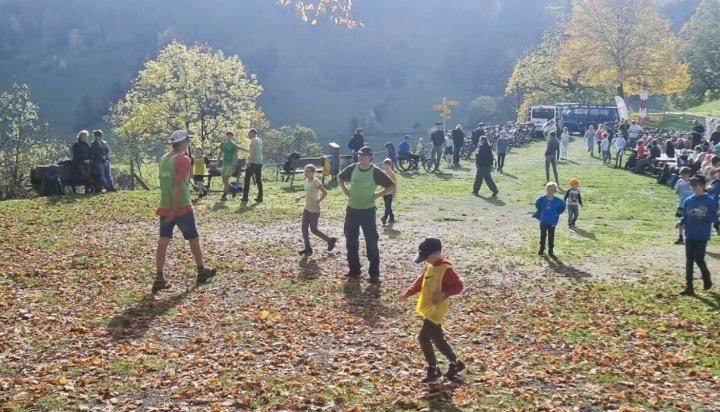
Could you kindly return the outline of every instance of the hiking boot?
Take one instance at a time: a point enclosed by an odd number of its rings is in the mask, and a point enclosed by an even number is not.
[[[442,373],[439,367],[437,366],[428,366],[426,372],[426,377],[421,381],[424,383],[431,383],[436,381],[442,377]]]
[[[387,221],[387,217],[385,216],[384,215],[381,219],[381,221],[382,225],[386,225]]]
[[[330,251],[332,251],[335,247],[338,240],[337,238],[333,237],[331,238],[330,238],[328,242],[328,246],[327,250]]]
[[[311,248],[305,248],[305,249],[298,251],[298,254],[302,256],[309,256],[313,254],[313,252]]]
[[[227,199],[227,194],[225,193],[224,192],[220,200],[223,202],[225,202]]]
[[[492,195],[493,198],[496,198],[499,192],[499,190],[498,192],[497,190],[493,192]]]
[[[703,277],[703,288],[704,290],[708,290],[712,288],[713,284],[710,277],[709,276],[707,277]]]
[[[395,223],[395,219],[394,215],[390,215],[389,222],[391,224]]]
[[[381,282],[379,276],[370,276],[369,281],[369,283],[374,284],[380,284]]]
[[[455,362],[450,362],[449,365],[448,371],[446,372],[444,376],[449,380],[451,380],[455,378],[459,372],[463,371],[465,369],[465,365],[462,361],[458,360]]]
[[[197,274],[196,283],[200,284],[205,282],[211,278],[216,275],[217,271],[213,269],[204,268],[200,270],[199,269]]]
[[[163,278],[158,279],[156,278],[152,286],[152,294],[154,294],[161,290],[168,289],[170,288],[170,283],[166,280]]]
[[[544,256],[544,249],[542,248],[540,249],[539,250],[537,254],[539,255],[537,256]]]
[[[550,251],[549,249],[548,255],[549,257],[553,258],[557,257],[556,256],[553,251],[552,248]]]
[[[682,291],[678,293],[682,296],[695,296],[694,290],[690,288],[686,288]]]
[[[679,245],[685,244],[684,243],[684,242],[683,238],[678,238],[674,243],[674,244]]]
[[[255,200],[257,203],[261,203],[263,202],[263,198],[262,197],[259,197],[255,198]]]
[[[246,198],[242,198],[241,201],[243,203],[247,203],[250,201]]]
[[[345,276],[348,278],[352,279],[356,279],[360,277],[361,275],[361,274],[357,272],[349,271]]]

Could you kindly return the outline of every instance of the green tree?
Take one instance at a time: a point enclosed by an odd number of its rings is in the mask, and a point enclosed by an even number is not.
[[[556,28],[551,28],[546,33],[540,45],[533,51],[516,62],[506,87],[505,94],[513,103],[519,121],[525,121],[530,106],[536,104],[551,104],[562,101],[568,101],[588,103],[599,103],[609,101],[612,97],[611,87],[592,87],[581,84],[578,79],[579,72],[564,73],[558,72],[556,63],[558,55],[558,51],[562,46],[561,32]]]
[[[557,61],[558,72],[567,78],[577,73],[579,82],[592,86],[614,86],[619,96],[624,96],[626,92],[638,93],[644,88],[655,94],[668,94],[685,90],[689,80],[687,66],[680,61],[678,56],[679,40],[670,32],[670,22],[660,17],[648,0],[574,0],[570,21],[566,26]]]
[[[149,153],[175,129],[185,129],[196,136],[200,144],[208,145],[225,131],[247,128],[259,121],[264,123],[262,112],[256,107],[256,100],[262,90],[254,75],[247,73],[243,64],[238,56],[225,56],[222,51],[215,51],[204,45],[187,46],[178,42],[172,42],[161,50],[157,59],[148,61],[138,75],[125,97],[111,107],[108,119],[114,126],[114,134],[120,137],[119,141],[132,159],[140,159],[142,154]]]
[[[686,90],[674,96],[672,102],[678,106],[684,108],[700,104],[707,100],[720,98],[720,12],[720,0],[702,0],[691,19],[685,24],[681,32],[681,38],[683,42],[680,53],[683,60],[688,65],[690,76],[690,84]]]
[[[265,132],[263,136],[264,150],[267,157],[277,162],[281,162],[285,160],[286,155],[292,152],[297,152],[304,156],[317,156],[322,155],[323,151],[321,147],[317,144],[317,137],[315,132],[310,128],[296,125],[294,126],[283,126],[278,129],[272,129]]]

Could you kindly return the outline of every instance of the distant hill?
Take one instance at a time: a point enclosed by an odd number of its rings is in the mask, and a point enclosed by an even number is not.
[[[28,82],[43,117],[62,134],[70,136],[79,128],[106,127],[101,120],[111,102],[121,97],[146,59],[154,58],[162,46],[175,38],[188,43],[204,42],[229,54],[239,54],[251,73],[256,73],[265,90],[259,102],[274,125],[299,123],[314,128],[322,139],[348,135],[351,125],[362,125],[379,133],[423,130],[437,118],[431,107],[445,96],[462,101],[451,122],[464,122],[468,102],[481,95],[500,96],[515,60],[538,42],[547,24],[568,2],[564,0],[455,0],[450,2],[405,0],[367,0],[354,2],[354,14],[366,27],[350,31],[324,22],[313,28],[299,21],[293,9],[278,8],[273,0],[124,0],[120,2],[101,2],[89,0],[0,0],[0,88],[15,82]],[[665,7],[686,7],[688,1],[670,1]]]

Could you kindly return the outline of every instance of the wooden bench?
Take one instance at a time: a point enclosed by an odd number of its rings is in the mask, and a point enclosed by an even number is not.
[[[324,167],[325,161],[325,157],[318,157],[316,158],[304,158],[296,159],[291,162],[289,171],[280,170],[280,174],[285,180],[290,182],[292,188],[294,184],[294,178],[296,174],[304,174],[304,167],[309,164],[315,165],[319,172],[324,185],[324,175],[322,172]]]

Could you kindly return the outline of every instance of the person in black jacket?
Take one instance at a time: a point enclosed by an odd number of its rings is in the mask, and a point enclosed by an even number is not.
[[[693,147],[700,145],[703,141],[704,136],[705,132],[705,128],[698,120],[694,120],[693,125],[691,136],[692,138],[692,143]]]
[[[473,152],[474,151],[476,150],[479,143],[480,138],[485,135],[485,124],[481,122],[482,123],[479,123],[477,128],[471,132],[472,148]]]
[[[492,193],[492,197],[496,197],[498,193],[498,190],[492,178],[491,173],[494,162],[494,158],[492,150],[486,137],[484,136],[480,138],[478,147],[475,153],[476,155],[476,166],[477,168],[476,175],[473,186],[473,194],[478,197],[483,180],[485,181]]]
[[[91,145],[91,158],[93,162],[96,173],[96,178],[97,180],[95,186],[97,193],[101,192],[102,188],[109,192],[115,192],[116,190],[112,179],[109,152],[109,148],[103,139],[103,132],[100,130],[94,130],[94,136],[95,140]]]
[[[431,158],[435,166],[435,171],[438,171],[445,143],[445,134],[443,130],[443,126],[442,122],[436,122],[436,130],[432,132],[430,138],[432,143]]]
[[[85,188],[85,193],[90,193],[92,185],[90,174],[91,151],[90,146],[87,142],[89,134],[88,130],[81,130],[77,135],[77,141],[73,144],[72,149],[73,184],[83,184]]]
[[[453,167],[459,167],[460,154],[461,150],[464,145],[465,138],[465,134],[462,129],[462,125],[458,124],[455,129],[452,130],[453,149]]]
[[[348,144],[348,147],[352,150],[353,156],[353,162],[356,163],[358,162],[358,152],[361,148],[365,146],[364,132],[362,128],[358,128]]]

